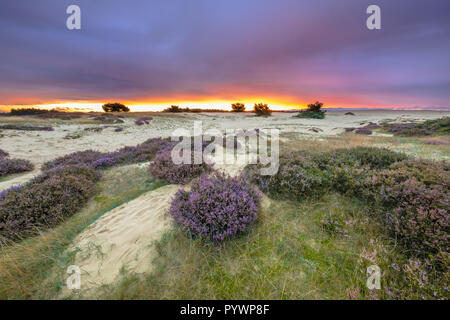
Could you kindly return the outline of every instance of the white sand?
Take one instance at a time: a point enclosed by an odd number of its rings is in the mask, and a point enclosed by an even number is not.
[[[80,267],[81,271],[82,289],[86,289],[113,282],[119,274],[122,267],[131,272],[142,273],[151,269],[151,264],[155,251],[152,242],[160,239],[170,226],[170,219],[166,214],[172,197],[180,187],[176,185],[168,185],[146,193],[141,196],[106,213],[88,228],[76,237],[70,250],[78,250],[74,264]]]

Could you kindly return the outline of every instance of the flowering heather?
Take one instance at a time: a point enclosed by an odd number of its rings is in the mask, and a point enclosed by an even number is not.
[[[148,125],[150,123],[148,119],[146,118],[139,118],[141,119],[137,119],[135,122],[136,125],[140,126],[146,124]]]
[[[95,188],[95,183],[100,176],[94,170],[84,167],[66,167],[62,166],[42,174],[23,186],[11,188],[1,194],[0,199],[0,239],[5,240],[16,241],[21,239],[38,233],[39,230],[54,226],[73,214],[85,204],[89,197],[93,195]]]
[[[90,150],[72,153],[58,158],[54,160],[47,162],[43,165],[43,170],[47,170],[51,168],[63,165],[88,166],[95,168],[106,168],[118,165],[137,163],[151,160],[158,152],[173,149],[174,143],[166,139],[156,138],[152,138],[136,146],[127,146],[113,152],[101,152]]]
[[[52,127],[35,126],[31,126],[13,125],[2,125],[1,124],[0,129],[7,130],[12,130],[31,131],[54,131],[54,128]]]
[[[34,166],[30,161],[22,159],[11,159],[6,156],[2,157],[0,157],[0,177],[5,176],[11,174],[19,173],[33,170]]]
[[[156,155],[153,162],[149,166],[149,170],[150,174],[158,178],[174,184],[184,184],[189,183],[192,179],[197,177],[206,172],[210,171],[213,168],[204,161],[200,164],[194,164],[192,160],[190,164],[175,164],[172,159],[171,151],[166,151],[160,153]]]
[[[9,153],[1,149],[0,150],[0,158],[8,157],[9,155]]]
[[[354,132],[357,134],[370,135],[372,134],[372,130],[371,130],[367,128],[358,128],[360,129],[356,129]]]
[[[176,194],[171,204],[170,213],[176,223],[189,235],[193,237],[199,237],[205,240],[209,240],[215,244],[219,244],[226,240],[231,239],[240,234],[247,232],[251,225],[257,220],[260,198],[260,193],[248,183],[244,177],[232,177],[226,176],[220,173],[216,173],[211,176],[204,175],[194,181],[190,192],[181,188]]]

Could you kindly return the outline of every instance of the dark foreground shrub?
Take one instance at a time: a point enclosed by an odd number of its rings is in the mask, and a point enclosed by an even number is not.
[[[99,177],[98,173],[91,169],[84,167],[63,167],[54,168],[35,178],[23,186],[9,189],[0,196],[0,234],[1,242],[6,240],[14,241],[37,234],[40,229],[45,229],[56,225],[70,216],[80,209],[94,192],[95,184]]]
[[[34,170],[34,166],[30,161],[22,159],[11,159],[7,157],[0,157],[0,177],[12,174],[30,171]]]
[[[190,236],[208,240],[215,244],[219,244],[226,240],[231,239],[243,233],[247,232],[252,224],[257,220],[260,198],[259,192],[255,189],[242,177],[231,177],[223,175],[219,173],[216,173],[211,176],[202,176],[193,182],[191,191],[187,191],[182,189],[177,192],[171,204],[170,213],[177,224]]]
[[[203,160],[201,164],[194,164],[193,157],[192,155],[192,160],[190,164],[181,163],[176,165],[172,159],[171,150],[168,151],[162,152],[156,155],[153,162],[149,166],[149,170],[150,174],[158,178],[166,181],[173,184],[185,184],[190,182],[191,180],[212,169],[210,165]]]

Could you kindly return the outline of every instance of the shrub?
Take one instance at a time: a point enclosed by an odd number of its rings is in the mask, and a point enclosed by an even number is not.
[[[139,118],[141,119],[137,119],[135,122],[135,124],[140,126],[146,124],[148,125],[150,123],[148,119],[146,118]]]
[[[269,108],[267,104],[259,103],[254,105],[254,111],[257,116],[270,116],[272,112]]]
[[[305,197],[317,197],[323,193],[329,187],[329,180],[325,172],[321,170],[317,164],[308,155],[295,153],[289,153],[286,157],[280,158],[279,170],[275,175],[269,176],[262,176],[260,173],[261,165],[250,165],[246,167],[245,172],[247,176],[254,183],[263,191],[268,193],[273,196],[285,198],[290,197],[297,199]]]
[[[450,133],[450,117],[444,117],[444,118],[433,120],[428,120],[422,123],[394,123],[385,125],[384,128],[395,135],[406,136],[426,136],[434,134],[446,134]]]
[[[220,244],[241,234],[247,232],[252,224],[257,220],[260,198],[259,192],[255,189],[242,177],[231,177],[216,173],[211,176],[202,176],[193,182],[191,191],[187,191],[182,189],[177,192],[171,204],[170,213],[174,220],[188,235],[210,241],[214,244]]]
[[[245,110],[245,105],[241,103],[234,103],[233,105],[232,103],[231,109],[232,107],[232,112],[244,112]]]
[[[42,167],[43,170],[48,170],[55,167],[64,166],[89,166],[95,161],[102,157],[104,154],[100,152],[91,150],[82,151],[76,152],[60,157],[48,162],[44,163]]]
[[[136,146],[127,146],[112,152],[104,152],[106,153],[90,150],[77,152],[66,155],[45,163],[42,168],[46,170],[63,165],[86,166],[94,168],[105,168],[118,165],[137,163],[151,160],[158,152],[166,151],[172,149],[175,143],[167,139],[155,138],[151,138]]]
[[[120,103],[116,102],[114,103],[107,103],[102,106],[102,109],[106,112],[129,112],[130,110],[128,107]]]
[[[354,131],[357,134],[370,135],[372,134],[372,130],[371,130],[367,128],[359,128]]]
[[[2,125],[1,124],[0,129],[7,130],[11,130],[30,131],[54,131],[54,129],[53,127],[35,126],[27,126],[8,124],[10,125]]]
[[[18,188],[11,188],[0,197],[0,237],[4,240],[16,241],[23,238],[37,234],[39,230],[54,226],[73,214],[83,205],[94,192],[95,184],[99,177],[97,173],[93,170],[85,167],[70,167],[65,166],[52,169],[35,178],[25,185]]]
[[[178,184],[185,184],[190,182],[194,178],[198,177],[203,173],[207,172],[211,170],[211,166],[209,165],[203,160],[201,164],[195,164],[191,160],[191,164],[175,164],[172,159],[171,151],[167,151],[158,153],[155,157],[153,162],[149,164],[149,171],[152,175],[169,183]],[[192,160],[195,154],[192,153]]]
[[[9,155],[9,153],[1,149],[0,150],[0,158],[8,157]]]
[[[34,115],[46,114],[50,112],[50,110],[41,109],[37,108],[12,108],[10,112],[11,115],[15,116]]]
[[[0,177],[12,174],[30,171],[34,170],[34,166],[30,161],[22,159],[10,159],[6,157],[1,157],[0,160]]]

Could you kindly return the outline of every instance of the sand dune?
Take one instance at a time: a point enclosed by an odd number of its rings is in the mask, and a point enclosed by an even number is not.
[[[77,236],[70,250],[78,250],[74,264],[81,268],[82,289],[86,289],[113,282],[118,275],[122,267],[129,271],[140,273],[150,271],[152,258],[155,253],[152,242],[159,239],[170,228],[170,219],[166,214],[172,197],[180,187],[176,185],[168,185],[146,193],[141,196],[106,213],[82,233]]]

